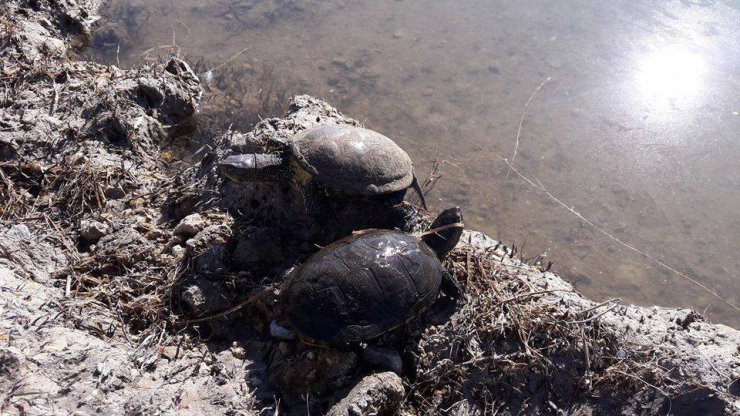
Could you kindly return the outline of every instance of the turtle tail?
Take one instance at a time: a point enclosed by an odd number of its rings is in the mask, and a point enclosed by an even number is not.
[[[423,191],[418,181],[417,176],[413,172],[413,177],[411,185],[414,190],[418,195],[420,198],[422,205],[425,210],[429,210],[428,209]]]

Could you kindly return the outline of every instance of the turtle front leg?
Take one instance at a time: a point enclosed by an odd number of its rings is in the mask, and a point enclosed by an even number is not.
[[[457,281],[457,279],[449,272],[445,271],[442,278],[440,286],[440,291],[446,296],[456,301],[460,299],[464,296],[465,289],[463,285]]]

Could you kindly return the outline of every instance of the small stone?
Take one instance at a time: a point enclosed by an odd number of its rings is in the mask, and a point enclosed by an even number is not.
[[[333,58],[331,62],[332,64],[333,65],[343,69],[347,69],[349,68],[349,64],[346,58],[345,58],[341,56],[336,56],[338,57]]]
[[[172,255],[176,258],[178,258],[185,254],[186,250],[185,248],[179,245],[176,245],[172,247],[171,251]]]
[[[152,247],[154,246],[132,227],[127,227],[107,234],[98,241],[95,254],[115,259],[116,261],[125,266],[130,266],[152,254]]]
[[[108,225],[97,221],[93,221],[83,220],[80,224],[80,234],[82,238],[91,242],[95,242],[99,240],[108,233],[109,229]]]
[[[235,341],[232,345],[230,349],[232,353],[233,356],[238,359],[244,359],[246,356],[246,352],[239,342]]]
[[[173,232],[175,235],[190,236],[194,236],[204,228],[205,224],[203,219],[199,214],[195,213],[187,216],[181,220],[179,224],[175,228]]]
[[[25,224],[17,224],[8,229],[5,234],[9,237],[14,237],[19,240],[30,242],[34,240],[34,236],[29,229]]]
[[[0,375],[7,376],[15,372],[20,366],[22,362],[23,358],[22,354],[17,350],[13,348],[0,348]]]

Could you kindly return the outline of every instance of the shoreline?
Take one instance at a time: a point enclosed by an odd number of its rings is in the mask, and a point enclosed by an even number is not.
[[[257,290],[242,266],[228,262],[235,244],[250,253],[258,249],[242,238],[245,228],[261,242],[273,240],[243,223],[255,198],[267,202],[276,188],[256,186],[246,199],[243,190],[216,177],[207,162],[169,177],[166,143],[193,125],[202,91],[196,75],[180,60],[126,70],[67,58],[77,45],[86,43],[99,1],[68,2],[56,6],[22,9],[18,0],[4,3],[2,90],[0,146],[0,191],[4,201],[0,218],[0,304],[4,313],[0,334],[8,334],[0,353],[4,412],[33,414],[174,413],[251,414],[279,404],[281,413],[300,414],[307,407],[299,389],[309,387],[319,391],[308,405],[320,413],[339,401],[368,373],[351,353],[323,351],[271,340],[266,327],[277,306],[269,302],[184,330],[173,304],[184,304],[194,317],[211,316],[238,304]],[[383,405],[400,407],[400,415],[440,411],[454,405],[458,414],[475,414],[489,398],[499,403],[503,413],[587,414],[622,413],[630,414],[685,413],[737,414],[740,410],[740,332],[722,324],[706,324],[696,311],[594,302],[583,297],[558,276],[522,262],[511,248],[472,230],[465,234],[448,264],[460,280],[468,282],[469,300],[443,322],[410,329],[409,340],[389,340],[415,371],[401,373],[406,394]],[[263,120],[250,132],[224,134],[213,155],[264,148],[271,139],[287,137],[317,122],[357,123],[318,99],[299,95],[282,118]],[[276,203],[288,211],[302,208],[284,192]],[[194,222],[186,233],[180,220],[189,216]],[[230,280],[212,278],[215,274],[236,276]],[[369,399],[362,394],[351,403]]]

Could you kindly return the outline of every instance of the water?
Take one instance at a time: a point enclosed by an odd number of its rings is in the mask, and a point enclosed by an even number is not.
[[[605,232],[702,283],[736,305],[740,303],[740,84],[740,4],[720,1],[490,1],[228,0],[114,0],[107,10],[106,31],[122,37],[102,36],[97,43],[97,58],[129,67],[178,52],[204,72],[243,52],[214,71],[203,113],[207,129],[247,128],[260,117],[278,114],[287,97],[298,92],[316,95],[396,141],[411,154],[422,177],[437,163],[443,174],[430,197],[433,210],[459,204],[465,209],[466,225],[518,246],[531,255],[545,252],[557,271],[587,295],[599,299],[618,297],[629,303],[692,307],[707,312],[712,320],[740,326],[740,314],[686,279],[609,238],[509,170],[502,158],[512,159],[524,104],[544,81],[527,108],[513,165],[522,173]]]

